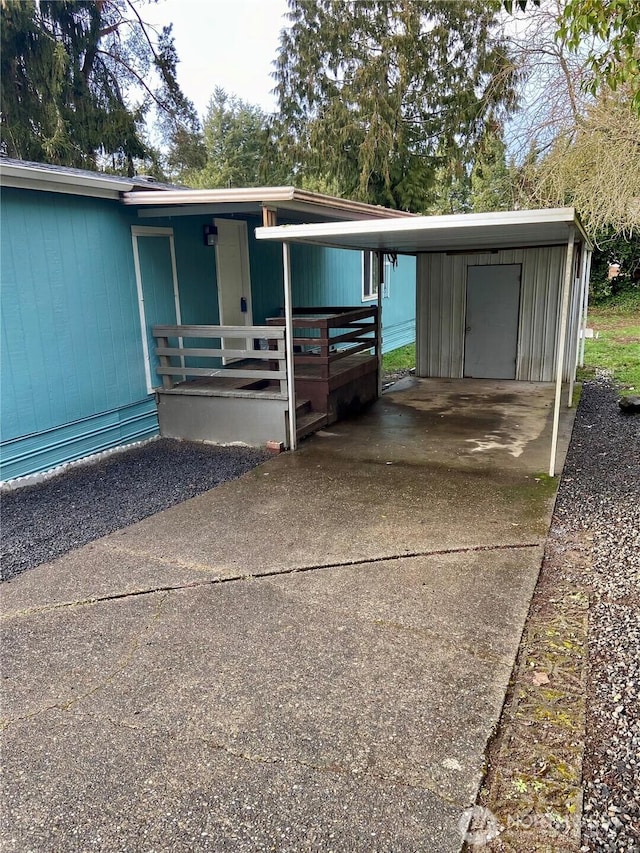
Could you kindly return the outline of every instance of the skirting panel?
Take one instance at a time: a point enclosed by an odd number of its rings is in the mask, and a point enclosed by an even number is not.
[[[158,415],[161,435],[167,437],[224,444],[240,442],[252,446],[260,446],[271,440],[282,442],[288,447],[285,413],[287,409],[287,400],[260,399],[244,397],[224,397],[178,394],[164,394],[158,391]]]
[[[63,464],[122,445],[149,438],[158,434],[158,422],[155,403],[152,397],[111,411],[105,412],[41,432],[8,440],[0,445],[1,451],[0,479],[4,481],[49,470]]]
[[[393,324],[387,326],[384,322],[384,314],[383,317],[383,353],[387,353],[393,350],[406,345],[414,343],[416,335],[415,331],[416,327],[415,318],[404,322]]]

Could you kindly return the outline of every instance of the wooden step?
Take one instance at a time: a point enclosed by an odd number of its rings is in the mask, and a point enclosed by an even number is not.
[[[296,420],[296,430],[297,438],[301,439],[323,428],[327,423],[327,413],[312,411],[308,411]]]
[[[309,399],[302,399],[296,401],[296,417],[299,418],[311,410],[311,403]]]

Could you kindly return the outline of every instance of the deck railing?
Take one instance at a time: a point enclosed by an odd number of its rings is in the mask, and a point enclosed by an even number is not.
[[[379,353],[380,343],[378,316],[378,306],[374,305],[361,308],[343,307],[297,307],[293,309],[294,343],[294,366],[316,366],[319,378],[326,379],[330,377],[333,365],[345,358],[368,351],[377,358]],[[266,319],[271,328],[285,325],[284,317]]]
[[[156,341],[155,351],[160,363],[155,372],[162,377],[163,389],[172,389],[176,378],[212,378],[217,377],[226,379],[278,381],[281,395],[287,396],[287,381],[284,329],[265,326],[172,325],[152,327],[152,334]],[[208,367],[194,367],[185,364],[187,358],[255,360],[268,363],[263,368],[254,368],[212,365]],[[226,346],[224,341],[229,340],[266,340],[265,349],[242,348]],[[203,346],[184,346],[184,339],[210,339],[219,341],[219,345]],[[170,345],[170,340],[178,339],[178,346]]]

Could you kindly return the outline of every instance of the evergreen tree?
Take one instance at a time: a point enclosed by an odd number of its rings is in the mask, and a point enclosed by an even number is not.
[[[511,107],[514,70],[495,31],[500,4],[495,0],[365,0],[289,0],[290,27],[282,32],[275,74],[280,114],[272,130],[295,175],[307,180],[314,177],[337,185],[345,196],[416,211],[427,210],[437,199],[435,174],[469,167],[487,115],[498,115]]]
[[[489,126],[479,146],[477,156],[472,169],[470,183],[470,203],[474,212],[486,212],[512,209],[514,203],[513,196],[513,174],[507,165],[506,154],[506,147],[500,125]]]
[[[213,91],[203,123],[205,163],[195,168],[188,168],[182,172],[181,179],[189,185],[198,188],[246,187],[264,185],[279,185],[291,182],[292,177],[283,167],[276,148],[268,133],[268,117],[258,106],[248,103],[218,87]]]
[[[93,168],[99,159],[115,170],[133,173],[135,160],[151,154],[144,137],[144,120],[152,104],[160,110],[168,137],[182,127],[197,132],[198,120],[192,104],[182,93],[176,79],[177,57],[169,26],[157,34],[141,19],[138,0],[2,0],[0,90],[2,106],[0,152],[16,158]]]
[[[200,170],[190,170],[183,178],[191,186],[216,188],[229,187],[256,186],[261,184],[261,165],[265,150],[267,117],[258,106],[252,105],[217,87],[211,97],[203,123],[206,164]]]

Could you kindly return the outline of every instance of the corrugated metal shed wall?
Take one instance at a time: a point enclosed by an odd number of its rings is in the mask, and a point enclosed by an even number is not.
[[[521,296],[516,379],[528,381],[552,381],[554,377],[555,358],[559,324],[559,295],[565,268],[566,246],[554,246],[469,254],[420,254],[417,261],[417,371],[420,376],[462,378],[464,362],[464,340],[467,267],[471,265],[522,264]],[[573,367],[579,308],[579,288],[574,286],[571,305],[571,318],[566,350],[565,381]]]

